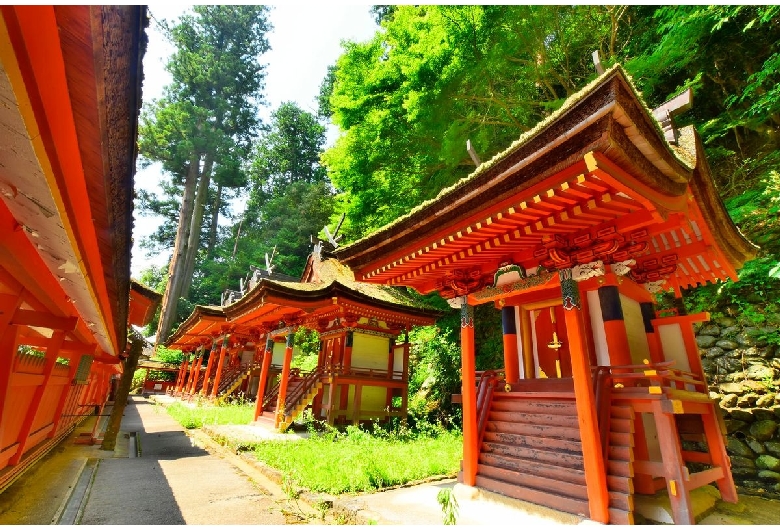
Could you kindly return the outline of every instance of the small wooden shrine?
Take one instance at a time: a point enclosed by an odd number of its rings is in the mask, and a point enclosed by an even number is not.
[[[133,177],[135,172],[137,120],[141,102],[142,57],[145,47],[146,7],[139,6],[4,5],[0,7],[0,227],[0,492],[107,401],[112,378],[121,371],[120,357],[126,354],[128,323],[143,325],[157,301],[140,285],[130,285]]]
[[[707,314],[663,316],[656,311],[654,293],[737,279],[737,271],[756,251],[731,222],[715,189],[700,139],[692,127],[676,130],[672,117],[681,107],[677,100],[652,111],[646,107],[620,66],[614,66],[565,103],[562,108],[466,178],[378,232],[335,251],[340,261],[351,268],[359,281],[413,287],[424,294],[437,291],[462,311],[462,396],[464,440],[461,482],[605,523],[633,524],[634,495],[667,491],[676,524],[694,523],[689,491],[707,484],[716,484],[724,501],[736,502],[737,497],[724,444],[725,432],[717,403],[710,399],[691,324],[709,319]],[[499,370],[475,373],[473,305],[492,303],[503,316],[504,366]]]
[[[167,342],[167,346],[187,353],[172,394],[187,399],[199,396],[217,400],[239,391],[256,400],[255,421],[273,421],[275,429],[284,430],[308,407],[315,418],[334,424],[386,421],[393,417],[405,418],[407,413],[409,346],[407,332],[414,326],[432,324],[439,314],[404,295],[398,289],[356,282],[350,271],[331,258],[320,259],[319,247],[311,257],[300,281],[279,281],[270,276],[251,279],[239,297],[223,297],[228,303],[221,307],[198,306]],[[316,368],[309,372],[292,369],[290,364],[297,353],[294,337],[301,326],[318,331],[321,342]]]

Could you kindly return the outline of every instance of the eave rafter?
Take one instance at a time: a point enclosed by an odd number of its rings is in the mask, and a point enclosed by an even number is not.
[[[394,284],[412,284],[426,292],[424,285],[431,286],[431,282],[419,279],[432,273],[454,268],[472,262],[499,261],[510,255],[516,263],[531,260],[533,251],[547,238],[562,234],[571,236],[611,222],[619,222],[621,230],[631,230],[651,223],[654,219],[653,213],[648,213],[647,204],[643,204],[632,195],[616,189],[596,174],[581,174],[529,197],[514,201],[502,209],[449,233],[392,263],[365,274],[366,280]]]

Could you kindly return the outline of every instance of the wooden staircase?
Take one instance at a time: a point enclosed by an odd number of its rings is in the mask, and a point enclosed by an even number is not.
[[[235,392],[251,374],[254,365],[250,364],[244,364],[226,371],[223,374],[217,392],[217,396],[215,400],[217,404],[222,402],[229,396]]]
[[[322,387],[324,372],[319,368],[309,374],[303,374],[289,378],[285,403],[282,407],[283,411],[277,411],[279,418],[278,430],[283,433],[303,411],[312,404],[314,398]]]
[[[507,392],[495,391],[490,407],[477,466],[476,486],[497,493],[557,510],[589,517],[589,511],[582,452],[576,408],[573,392],[569,398],[540,400],[538,395],[534,398],[522,392]]]
[[[609,443],[606,453],[607,477],[607,485],[609,496],[609,512],[610,524],[630,525],[634,523],[634,431],[635,413],[631,407],[612,405],[610,409],[609,432]]]

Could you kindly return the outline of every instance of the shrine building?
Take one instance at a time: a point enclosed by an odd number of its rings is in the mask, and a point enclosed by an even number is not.
[[[361,282],[414,288],[421,293],[437,292],[461,311],[463,444],[461,483],[606,523],[633,524],[635,495],[667,492],[676,524],[694,524],[690,491],[714,483],[724,501],[738,501],[724,442],[725,433],[718,403],[710,399],[692,325],[709,319],[709,314],[665,314],[657,311],[654,294],[737,279],[737,270],[757,252],[732,223],[715,188],[700,137],[693,127],[675,128],[673,116],[685,108],[687,93],[652,111],[645,105],[624,70],[617,64],[569,99],[548,118],[468,176],[395,221],[363,239],[337,249],[336,256]],[[503,315],[504,367],[476,373],[473,306],[490,303]]]
[[[218,401],[240,392],[256,403],[254,420],[271,424],[282,432],[308,408],[313,417],[332,425],[386,422],[395,417],[406,421],[410,347],[407,333],[413,326],[433,324],[440,313],[403,294],[399,289],[357,282],[349,270],[332,258],[321,259],[319,245],[310,258],[300,281],[279,281],[275,275],[256,270],[236,296],[223,297],[224,306],[198,306],[165,343],[167,347],[186,352],[172,395],[188,400],[198,397]],[[309,371],[291,368],[292,360],[301,353],[294,340],[300,327],[317,330],[320,340],[316,366]]]
[[[122,371],[121,358],[127,355],[129,324],[145,325],[153,314],[160,297],[130,280],[130,259],[138,113],[141,105],[142,58],[146,44],[146,7],[139,6],[0,5],[0,274],[0,492],[89,417],[102,411],[111,394],[111,384]]]

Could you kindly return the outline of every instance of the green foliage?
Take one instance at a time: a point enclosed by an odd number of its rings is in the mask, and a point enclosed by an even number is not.
[[[556,6],[404,5],[375,11],[383,27],[371,41],[363,43],[345,42],[343,55],[338,60],[329,103],[333,121],[343,132],[337,143],[322,156],[341,195],[340,209],[348,214],[343,229],[347,239],[355,239],[391,221],[473,170],[473,164],[465,148],[469,138],[482,159],[487,160],[562,104],[563,99],[596,75],[591,62],[592,50],[601,49],[609,60],[617,51],[615,33],[620,27],[625,7],[587,6]]]
[[[200,428],[204,425],[222,425],[226,424],[245,425],[251,422],[254,418],[254,404],[244,402],[234,403],[228,403],[221,406],[206,405],[199,403],[194,407],[176,402],[166,407],[168,413],[185,428],[189,429]]]
[[[450,489],[441,489],[437,495],[437,501],[442,508],[443,516],[443,525],[453,525],[457,524],[458,507],[458,503],[452,490]]]
[[[460,368],[460,348],[451,331],[431,326],[415,328],[410,333],[411,350],[410,355],[409,393],[408,412],[413,423],[418,429],[423,429],[426,425],[433,424],[449,425],[460,424],[461,407],[452,405],[452,394],[461,393]]]
[[[297,368],[304,372],[308,372],[312,371],[317,367],[320,348],[319,335],[317,331],[302,326],[297,329],[295,336],[295,354],[291,362],[291,368]]]
[[[158,361],[174,365],[180,365],[183,360],[183,355],[181,351],[167,348],[162,345],[158,345],[151,360]]]
[[[768,167],[777,167],[778,129],[780,122],[780,93],[777,89],[780,45],[780,28],[776,22],[780,13],[778,6],[725,5],[673,5],[658,7],[643,6],[635,8],[637,27],[629,45],[626,66],[651,106],[655,106],[690,86],[694,92],[694,107],[677,119],[679,125],[693,123],[704,137],[716,181],[724,198],[735,196],[751,188]],[[775,156],[774,162],[763,162],[766,156]]]

